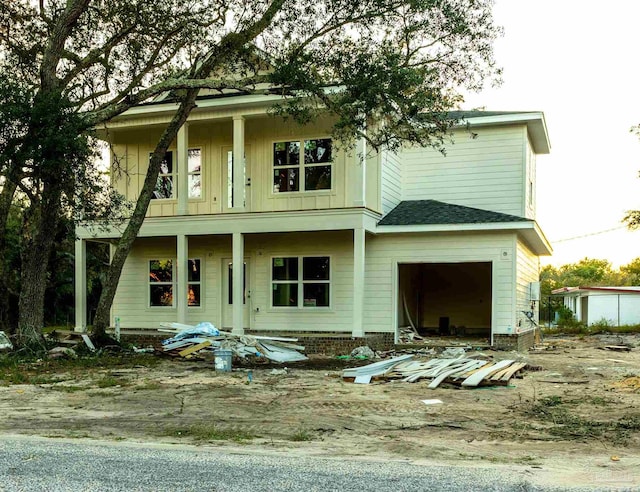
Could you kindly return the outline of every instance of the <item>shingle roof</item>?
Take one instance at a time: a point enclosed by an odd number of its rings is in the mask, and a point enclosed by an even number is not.
[[[425,225],[448,224],[469,224],[531,221],[529,219],[507,214],[463,206],[450,204],[434,200],[412,200],[401,202],[377,224],[382,226],[393,225]]]
[[[506,115],[525,114],[530,114],[537,113],[534,111],[496,111],[474,110],[460,110],[458,111],[451,111],[447,112],[447,116],[452,119],[466,119],[479,117],[502,116]]]

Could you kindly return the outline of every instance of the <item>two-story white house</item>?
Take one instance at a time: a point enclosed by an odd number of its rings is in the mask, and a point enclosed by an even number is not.
[[[392,345],[400,327],[413,323],[424,333],[485,335],[497,344],[529,344],[538,308],[534,286],[538,279],[539,257],[552,251],[536,221],[536,155],[549,153],[549,140],[542,112],[471,112],[451,115],[464,118],[445,154],[429,148],[406,148],[397,153],[368,151],[363,141],[348,153],[330,137],[328,118],[303,127],[267,113],[277,96],[202,97],[167,154],[146,219],[124,269],[112,310],[112,321],[118,317],[122,328],[157,328],[162,321],[195,324],[203,320],[236,333],[292,333],[348,339],[362,345],[371,336]],[[106,133],[113,147],[112,185],[128,198],[135,201],[142,186],[151,153],[162,130],[177,107],[168,101],[136,107],[110,122]],[[77,228],[76,257],[76,330],[86,328],[86,241],[114,241],[122,231],[117,227],[99,228],[87,223]]]

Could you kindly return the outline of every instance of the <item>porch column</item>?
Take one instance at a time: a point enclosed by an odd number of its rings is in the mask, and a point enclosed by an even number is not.
[[[233,320],[232,333],[237,334],[244,334],[243,306],[244,286],[244,237],[242,233],[234,232],[232,242],[232,263],[233,267],[232,270],[233,290],[232,294],[233,306]]]
[[[245,206],[245,142],[245,123],[244,116],[233,116],[233,209],[237,211],[243,211]]]
[[[185,122],[178,132],[177,139],[177,215],[188,215],[188,130],[188,123]]]
[[[177,311],[177,323],[187,324],[188,284],[188,236],[182,234],[176,235],[177,247],[177,266],[176,270],[177,280],[176,297],[175,299]]]
[[[353,320],[352,337],[364,337],[364,296],[365,274],[365,231],[362,227],[353,231],[354,259],[353,296]]]
[[[362,136],[357,140],[354,152],[355,153],[354,160],[354,206],[359,207],[366,207],[366,173],[367,151],[366,141]]]
[[[75,331],[80,332],[85,332],[87,327],[87,318],[86,314],[87,308],[87,289],[86,266],[86,241],[82,239],[75,239],[75,259],[74,264],[75,286]]]

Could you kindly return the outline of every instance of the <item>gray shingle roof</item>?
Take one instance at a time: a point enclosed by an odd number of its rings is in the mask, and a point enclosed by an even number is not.
[[[463,206],[450,204],[434,200],[413,200],[401,202],[377,224],[382,226],[393,225],[425,225],[448,224],[469,224],[515,222],[531,221],[529,219],[507,214]]]

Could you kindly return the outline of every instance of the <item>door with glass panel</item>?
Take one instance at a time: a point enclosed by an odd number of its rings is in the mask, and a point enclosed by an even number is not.
[[[222,279],[223,283],[222,290],[223,295],[222,304],[222,317],[223,329],[230,330],[233,326],[233,264],[230,258],[226,258],[222,260]],[[245,257],[244,264],[244,278],[243,301],[243,311],[244,329],[250,328],[250,301],[249,270],[249,259]]]
[[[233,193],[233,151],[232,147],[223,147],[222,152],[222,181],[223,201],[222,205],[223,211],[227,211],[236,206],[236,198]],[[251,180],[250,167],[247,161],[250,151],[250,146],[245,146],[244,170],[245,174],[245,178],[244,195],[241,199],[244,205],[245,211],[251,211]]]

